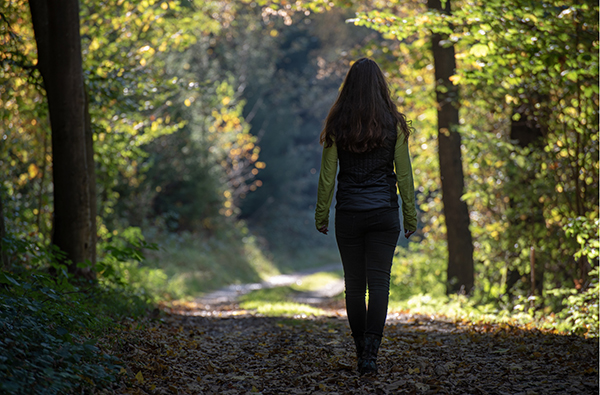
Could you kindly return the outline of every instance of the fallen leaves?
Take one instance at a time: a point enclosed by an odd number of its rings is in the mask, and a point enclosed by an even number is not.
[[[298,319],[255,316],[249,313],[205,316],[188,312],[190,315],[169,315],[165,319],[146,322],[145,329],[124,331],[111,349],[125,362],[119,389],[115,387],[115,393],[147,394],[460,394],[598,394],[598,341],[571,336],[562,336],[512,327],[484,328],[429,319],[417,320],[407,315],[399,315],[389,319],[379,357],[380,373],[378,377],[360,378],[355,371],[354,347],[345,318],[336,315]]]

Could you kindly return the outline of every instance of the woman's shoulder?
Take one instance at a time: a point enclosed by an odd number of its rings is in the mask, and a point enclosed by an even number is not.
[[[400,124],[398,124],[396,131],[396,141],[397,145],[401,145],[405,143],[407,139],[407,137],[403,130]]]

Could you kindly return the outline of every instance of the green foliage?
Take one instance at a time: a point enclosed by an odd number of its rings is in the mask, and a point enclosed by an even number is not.
[[[576,333],[592,337],[600,336],[599,306],[600,284],[599,279],[600,273],[599,258],[599,219],[591,220],[581,216],[570,221],[565,227],[566,235],[576,239],[581,249],[575,253],[574,258],[589,269],[584,283],[579,285],[579,290],[557,288],[549,291],[550,294],[563,299],[564,309],[557,314],[558,318],[564,320],[570,330]]]
[[[278,270],[269,258],[264,255],[258,240],[250,233],[243,223],[235,223],[230,220],[212,224],[212,232],[207,231],[192,233],[166,234],[161,231],[155,234],[148,234],[149,238],[161,240],[161,249],[148,254],[148,258],[143,264],[131,263],[126,264],[122,263],[119,269],[134,287],[146,287],[156,298],[165,299],[192,298],[200,294],[232,284],[260,282],[270,276],[278,274]]]
[[[391,273],[390,288],[390,300],[400,301],[406,300],[415,295],[426,294],[436,297],[444,296],[445,292],[445,285],[447,253],[443,242],[435,242],[424,239],[417,243],[410,243],[407,248],[397,248],[393,261]]]
[[[118,370],[115,359],[101,352],[95,345],[95,341],[70,332],[67,328],[58,325],[55,308],[57,302],[40,301],[27,296],[11,297],[2,292],[1,297],[0,324],[2,339],[0,343],[0,392],[12,394],[22,393],[41,394],[62,394],[89,387],[101,388],[113,381]],[[82,318],[89,319],[89,317],[79,317],[72,313],[67,313],[62,305],[62,317],[67,324]],[[75,310],[80,314],[82,309],[75,301]],[[15,290],[16,284],[10,291]]]
[[[257,301],[249,301],[240,303],[240,307],[244,309],[254,310],[261,315],[278,317],[285,316],[297,316],[304,317],[312,315],[315,316],[323,315],[323,310],[305,304],[292,302],[270,301],[261,300]]]
[[[83,2],[81,8],[81,19],[92,23],[82,23],[82,46],[87,89],[90,101],[90,114],[94,132],[95,153],[100,214],[109,227],[115,227],[113,213],[123,191],[123,185],[136,189],[144,179],[147,166],[144,162],[148,155],[145,145],[162,136],[168,135],[182,128],[186,121],[171,114],[176,98],[187,89],[187,81],[170,78],[165,63],[166,53],[183,51],[196,41],[195,30],[198,22],[206,34],[218,31],[219,23],[207,16],[216,11],[214,2],[200,2],[198,12],[193,12],[176,1],[166,2],[152,0],[140,3],[132,2],[114,2],[100,6],[95,2]]]
[[[91,1],[81,3],[81,30],[85,80],[94,137],[99,223],[101,233],[133,225],[143,225],[144,218],[162,215],[172,224],[184,219],[190,220],[181,227],[200,226],[206,216],[234,214],[236,194],[245,184],[252,169],[249,164],[257,162],[258,151],[241,116],[243,101],[237,101],[226,75],[206,75],[204,70],[196,68],[189,71],[189,54],[204,53],[214,35],[231,22],[236,10],[235,3],[215,1],[186,2],[150,0],[139,3],[123,1],[101,5]],[[35,66],[37,54],[27,2],[19,1],[0,5],[1,56],[0,81],[0,116],[5,144],[0,147],[0,165],[4,173],[3,186],[8,196],[4,200],[7,211],[16,213],[8,219],[8,227],[18,236],[32,235],[48,244],[50,237],[52,204],[51,173],[51,146],[43,82]],[[167,137],[176,132],[180,132],[172,144],[176,152],[183,147],[189,157],[199,158],[202,162],[188,160],[182,171],[181,166],[174,166],[154,180],[146,181],[148,170],[164,157],[156,154],[158,146],[148,147],[158,138],[163,145]],[[189,146],[182,146],[188,136],[192,136]],[[164,192],[158,201],[153,201],[162,188]],[[182,51],[199,42],[184,55]],[[231,183],[237,183],[239,188],[231,190]],[[195,169],[194,177],[184,174]],[[197,201],[208,202],[200,205],[192,203]],[[180,196],[173,199],[173,190]],[[203,154],[215,150],[215,155]]]
[[[588,274],[591,280],[588,288],[582,292],[578,292],[571,290],[559,289],[551,290],[548,292],[556,296],[564,298],[565,308],[557,314],[557,317],[565,323],[564,327],[574,333],[591,337],[598,337],[600,329],[599,312],[599,298],[600,288],[598,278],[600,274],[598,267],[594,267]]]
[[[0,331],[2,340],[0,344],[0,389],[3,393],[62,394],[92,388],[100,389],[114,382],[119,369],[118,361],[97,347],[96,337],[113,328],[125,316],[137,317],[146,312],[149,306],[146,299],[133,295],[123,281],[111,288],[86,282],[75,282],[64,265],[58,264],[55,258],[59,253],[44,248],[28,241],[5,238],[5,244],[13,260],[13,264],[0,273]],[[137,256],[140,252],[114,248],[111,253],[124,257]],[[104,261],[100,265],[108,266]],[[101,283],[107,284],[106,278]]]
[[[565,226],[575,217],[598,218],[598,4],[586,2],[527,1],[495,1],[452,1],[452,15],[444,15],[415,3],[401,5],[390,3],[363,8],[350,22],[376,30],[389,40],[397,39],[398,43],[379,46],[372,53],[382,60],[391,52],[395,58],[387,68],[402,102],[417,110],[413,117],[423,122],[413,138],[415,178],[420,192],[417,198],[422,214],[423,231],[428,239],[443,240],[443,220],[438,179],[435,146],[435,115],[421,107],[432,100],[432,58],[427,56],[430,33],[439,33],[449,36],[444,45],[454,45],[458,67],[451,81],[460,86],[459,105],[461,109],[460,130],[463,138],[466,182],[465,200],[469,203],[476,260],[476,296],[483,303],[494,303],[509,310],[514,306],[532,305],[545,312],[562,310],[563,300],[551,291],[561,287],[566,294],[582,292],[589,284],[585,282],[589,269],[580,263],[576,238],[565,233]],[[532,261],[536,269],[536,290],[532,290],[531,273]],[[518,135],[519,128],[528,130],[529,136]],[[400,57],[401,65],[394,64]]]

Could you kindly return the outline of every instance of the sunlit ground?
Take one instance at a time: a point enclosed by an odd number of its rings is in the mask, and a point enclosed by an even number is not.
[[[162,305],[167,312],[183,315],[224,317],[231,316],[251,316],[284,317],[299,319],[317,319],[321,317],[346,317],[343,287],[343,275],[341,271],[321,272],[305,276],[294,284],[254,290],[227,302],[214,305],[206,305],[196,300],[178,300]],[[535,318],[526,311],[505,311],[489,306],[477,305],[464,296],[441,296],[435,297],[425,294],[419,294],[404,300],[390,300],[388,310],[388,324],[399,322],[428,321],[432,320],[459,323],[470,325],[498,324],[519,327],[525,329],[536,329],[554,333],[559,333],[568,328],[561,326],[561,321],[550,315],[544,319]],[[307,296],[328,295],[312,299],[306,304]],[[342,287],[340,292],[340,282]]]

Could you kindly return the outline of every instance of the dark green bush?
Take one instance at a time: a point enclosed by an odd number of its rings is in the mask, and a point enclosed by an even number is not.
[[[148,299],[136,294],[122,279],[113,278],[111,288],[103,282],[83,282],[74,278],[67,271],[65,266],[57,263],[55,253],[27,241],[4,239],[12,257],[10,266],[0,271],[0,394],[62,394],[87,392],[108,386],[115,380],[120,368],[118,360],[104,352],[98,347],[97,338],[103,334],[116,329],[125,317],[138,317],[149,308]],[[127,248],[115,248],[110,252],[126,259]],[[103,262],[98,266],[106,268],[107,263]]]

